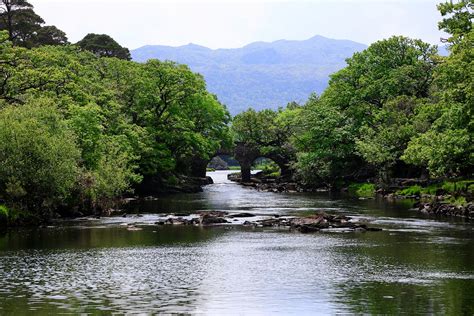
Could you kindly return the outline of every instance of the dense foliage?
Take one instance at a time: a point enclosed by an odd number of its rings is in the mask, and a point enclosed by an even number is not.
[[[238,144],[245,144],[248,150],[253,151],[256,156],[269,158],[277,163],[281,170],[282,175],[288,175],[290,164],[295,155],[295,149],[291,141],[291,137],[297,133],[297,126],[296,121],[301,109],[296,103],[290,103],[284,112],[281,108],[277,112],[269,109],[258,111],[250,109],[235,116],[233,120],[232,129],[234,137],[234,141]]]
[[[42,45],[60,45],[67,44],[68,40],[65,33],[54,26],[43,26],[44,20],[34,12],[32,4],[25,0],[0,0],[0,30],[7,30],[9,40],[15,45],[31,48]]]
[[[26,0],[3,0],[0,6],[0,82],[0,201],[3,215],[23,211],[46,217],[54,211],[77,209],[86,210],[110,207],[116,198],[149,179],[155,185],[168,181],[176,182],[176,174],[192,174],[194,166],[209,161],[218,149],[231,147],[231,134],[236,145],[244,145],[258,157],[270,158],[280,167],[282,176],[293,176],[302,183],[313,186],[328,185],[354,181],[364,182],[375,176],[381,183],[388,183],[392,177],[421,176],[452,178],[470,178],[474,169],[473,131],[474,81],[474,61],[473,0],[468,0],[440,4],[439,9],[444,18],[438,26],[451,35],[447,40],[451,53],[446,57],[438,56],[436,47],[420,41],[399,36],[379,41],[348,59],[346,67],[332,75],[328,88],[319,96],[312,94],[305,104],[290,103],[285,109],[256,111],[251,109],[235,116],[231,133],[228,127],[230,118],[226,108],[207,90],[203,78],[184,65],[156,60],[140,63],[131,62],[129,52],[106,35],[89,34],[76,46],[68,44],[64,33],[52,26],[46,26]],[[371,196],[375,187],[367,184],[353,190]]]
[[[314,95],[301,107],[292,106],[280,111],[264,110],[260,112],[249,110],[235,117],[233,129],[237,140],[262,148],[264,153],[290,148],[291,152],[284,152],[291,161],[295,178],[308,185],[334,185],[341,182],[362,181],[375,177],[381,184],[388,183],[392,177],[417,177],[427,175],[433,177],[472,177],[474,166],[473,128],[474,86],[474,59],[473,0],[465,0],[440,4],[439,9],[444,18],[439,24],[440,28],[452,35],[446,41],[449,45],[450,56],[442,57],[437,54],[437,48],[421,41],[399,36],[379,41],[348,59],[346,67],[332,75],[328,87],[320,97]],[[291,129],[282,128],[280,122],[290,119]]]
[[[228,113],[214,96],[208,93],[203,78],[191,72],[186,66],[153,60],[143,64],[112,58],[101,58],[72,46],[45,46],[29,49],[12,46],[7,33],[0,33],[0,61],[0,198],[8,205],[46,215],[52,210],[79,205],[83,210],[110,206],[114,199],[130,189],[145,177],[167,177],[178,172],[182,174],[189,173],[188,161],[198,158],[208,159],[228,138]]]
[[[0,4],[0,55],[0,202],[15,211],[21,211],[41,218],[48,217],[55,211],[78,209],[84,211],[109,208],[119,196],[135,188],[145,178],[159,179],[153,185],[160,185],[160,179],[174,178],[176,174],[186,175],[191,173],[190,161],[210,158],[222,144],[228,146],[230,141],[228,126],[229,115],[214,95],[207,92],[205,82],[201,76],[191,72],[187,66],[155,60],[142,64],[128,61],[131,53],[107,35],[89,34],[75,46],[69,45],[65,34],[53,26],[41,26],[45,23],[33,10],[33,6],[25,0],[2,0]]]

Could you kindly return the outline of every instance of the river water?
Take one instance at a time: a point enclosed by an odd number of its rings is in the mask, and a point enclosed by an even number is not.
[[[197,194],[177,195],[145,202],[134,208],[143,215],[71,221],[44,228],[13,230],[0,234],[0,314],[113,313],[181,313],[226,315],[231,314],[319,314],[354,313],[474,315],[474,225],[459,219],[436,219],[422,216],[409,208],[409,203],[390,203],[380,200],[333,199],[326,194],[281,194],[261,192],[239,186],[226,180],[227,172],[208,173],[216,182]],[[297,214],[324,210],[332,214],[343,214],[370,222],[371,226],[384,228],[382,232],[334,232],[306,234],[270,228],[245,228],[230,225],[215,227],[175,226],[157,226],[153,224],[166,213],[193,213],[202,210],[215,210],[261,214]],[[129,230],[125,224],[134,224],[143,230]]]

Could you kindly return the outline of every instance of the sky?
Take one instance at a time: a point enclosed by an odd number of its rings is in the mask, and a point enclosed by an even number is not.
[[[88,33],[108,34],[124,46],[133,49],[146,45],[163,45],[178,46],[192,43],[214,48],[237,48],[256,41],[302,40],[318,35],[336,39],[347,39],[366,44],[395,35],[402,35],[421,39],[432,44],[438,44],[443,33],[438,30],[437,22],[441,19],[435,5],[442,0],[284,0],[107,0],[29,0],[35,7],[35,11],[45,20],[47,25],[54,25],[66,32],[71,42],[77,42]]]

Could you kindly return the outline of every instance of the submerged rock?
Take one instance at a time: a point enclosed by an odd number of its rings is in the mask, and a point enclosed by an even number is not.
[[[312,233],[324,230],[359,231],[380,231],[380,228],[368,227],[363,223],[352,222],[350,218],[344,215],[329,215],[324,212],[308,216],[296,217],[283,216],[271,214],[262,219],[262,216],[250,213],[241,213],[231,214],[221,211],[204,211],[199,213],[199,217],[190,218],[174,217],[170,217],[166,219],[155,222],[155,225],[201,225],[203,226],[224,224],[257,227],[282,227],[294,231],[298,231],[302,233]],[[238,218],[250,218],[242,223]]]
[[[295,230],[304,233],[309,233],[318,232],[325,229],[343,229],[353,231],[381,231],[382,229],[378,228],[368,227],[364,224],[351,222],[349,217],[342,215],[329,215],[325,213],[321,213],[305,217],[281,218],[275,218],[260,220],[256,222],[257,225],[263,227],[289,227],[290,230]]]
[[[229,215],[230,218],[243,218],[250,217],[254,217],[257,215],[250,213],[239,213],[235,214]]]
[[[217,217],[210,215],[205,215],[201,217],[201,219],[200,223],[203,225],[222,224],[227,223],[229,222],[225,219],[221,217]]]
[[[205,212],[200,212],[199,224],[204,225],[208,225],[221,224],[230,223],[223,217],[229,214],[227,212],[217,211],[203,211]]]

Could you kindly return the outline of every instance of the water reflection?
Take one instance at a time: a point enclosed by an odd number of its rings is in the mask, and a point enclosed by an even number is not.
[[[199,194],[170,197],[148,202],[139,209],[143,216],[70,222],[66,225],[41,229],[12,230],[0,236],[0,314],[49,313],[126,313],[130,312],[151,313],[262,314],[278,313],[319,314],[347,313],[406,314],[432,313],[457,315],[474,313],[474,246],[472,225],[453,219],[438,221],[421,216],[404,205],[389,203],[379,200],[359,200],[336,199],[323,194],[317,195],[261,193],[226,182],[225,173],[215,173],[216,183]],[[265,214],[303,212],[323,209],[348,214],[371,221],[372,225],[383,227],[385,231],[372,233],[326,233],[307,235],[269,229],[238,228],[229,226],[212,228],[155,226],[156,213],[191,212],[211,209],[239,212],[243,210]],[[130,231],[120,225],[125,222],[143,224],[143,231]]]

